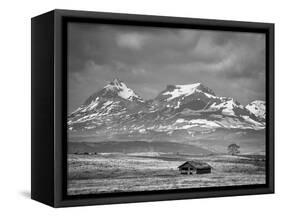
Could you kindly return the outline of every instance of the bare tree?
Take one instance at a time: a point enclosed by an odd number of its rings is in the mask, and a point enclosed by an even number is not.
[[[240,153],[240,149],[239,151],[240,146],[236,144],[232,143],[234,144],[230,144],[227,149],[229,154],[234,155],[236,155]]]

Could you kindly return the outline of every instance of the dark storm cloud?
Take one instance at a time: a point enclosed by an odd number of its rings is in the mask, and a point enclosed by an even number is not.
[[[185,53],[188,54],[187,50],[191,50],[196,46],[199,39],[198,32],[192,31],[188,31],[185,39],[185,32],[180,30],[141,28],[136,29],[131,27],[96,25],[87,29],[85,24],[75,25],[74,24],[69,27],[69,33],[70,72],[75,72],[83,70],[86,62],[93,60],[98,64],[105,65],[110,65],[114,67],[118,67],[118,63],[125,64],[128,66],[134,66],[143,63],[161,63],[164,61],[187,61],[186,57],[181,54]],[[175,60],[171,60],[172,57]]]
[[[69,53],[68,57],[69,75],[69,105],[71,110],[78,106],[91,94],[101,88],[115,77],[122,79],[129,86],[145,98],[151,98],[164,89],[167,84],[181,84],[197,82],[201,82],[215,91],[217,95],[230,96],[245,104],[254,99],[264,99],[265,77],[265,40],[264,35],[260,34],[178,29],[159,28],[90,24],[70,24],[68,32],[69,40]]]

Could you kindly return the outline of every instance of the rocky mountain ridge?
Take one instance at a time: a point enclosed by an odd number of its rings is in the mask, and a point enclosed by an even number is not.
[[[192,136],[204,133],[211,133],[219,129],[261,130],[265,128],[265,102],[261,101],[255,101],[246,106],[242,105],[231,97],[224,97],[216,96],[214,91],[200,83],[181,85],[169,85],[154,99],[145,101],[122,81],[117,78],[100,90],[92,95],[77,109],[68,116],[68,131],[70,135],[89,135],[98,137],[117,138],[133,138],[140,137],[153,139],[160,135],[169,137],[188,136]]]

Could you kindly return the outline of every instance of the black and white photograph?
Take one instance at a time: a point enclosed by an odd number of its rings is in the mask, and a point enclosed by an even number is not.
[[[93,23],[68,22],[67,28],[67,195],[84,195],[123,192],[133,192],[235,186],[266,184],[266,39],[266,35],[262,33],[249,32],[141,26]]]
[[[279,156],[281,139],[281,96],[281,78],[279,61],[281,52],[281,27],[280,2],[264,0],[256,2],[241,0],[230,1],[216,0],[176,1],[85,0],[81,1],[57,0],[39,1],[1,1],[1,86],[1,179],[0,216],[22,216],[25,212],[30,217],[86,217],[91,216],[114,217],[172,217],[176,216],[215,217],[266,217],[273,213],[279,213],[281,194],[277,187],[281,180],[281,160]]]

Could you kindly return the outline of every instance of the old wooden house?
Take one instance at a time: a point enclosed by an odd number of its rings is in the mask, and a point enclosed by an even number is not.
[[[211,169],[212,167],[208,164],[204,162],[198,161],[186,161],[186,162],[179,166],[178,168],[181,174],[185,174],[189,175],[196,174],[202,174],[211,173]]]

